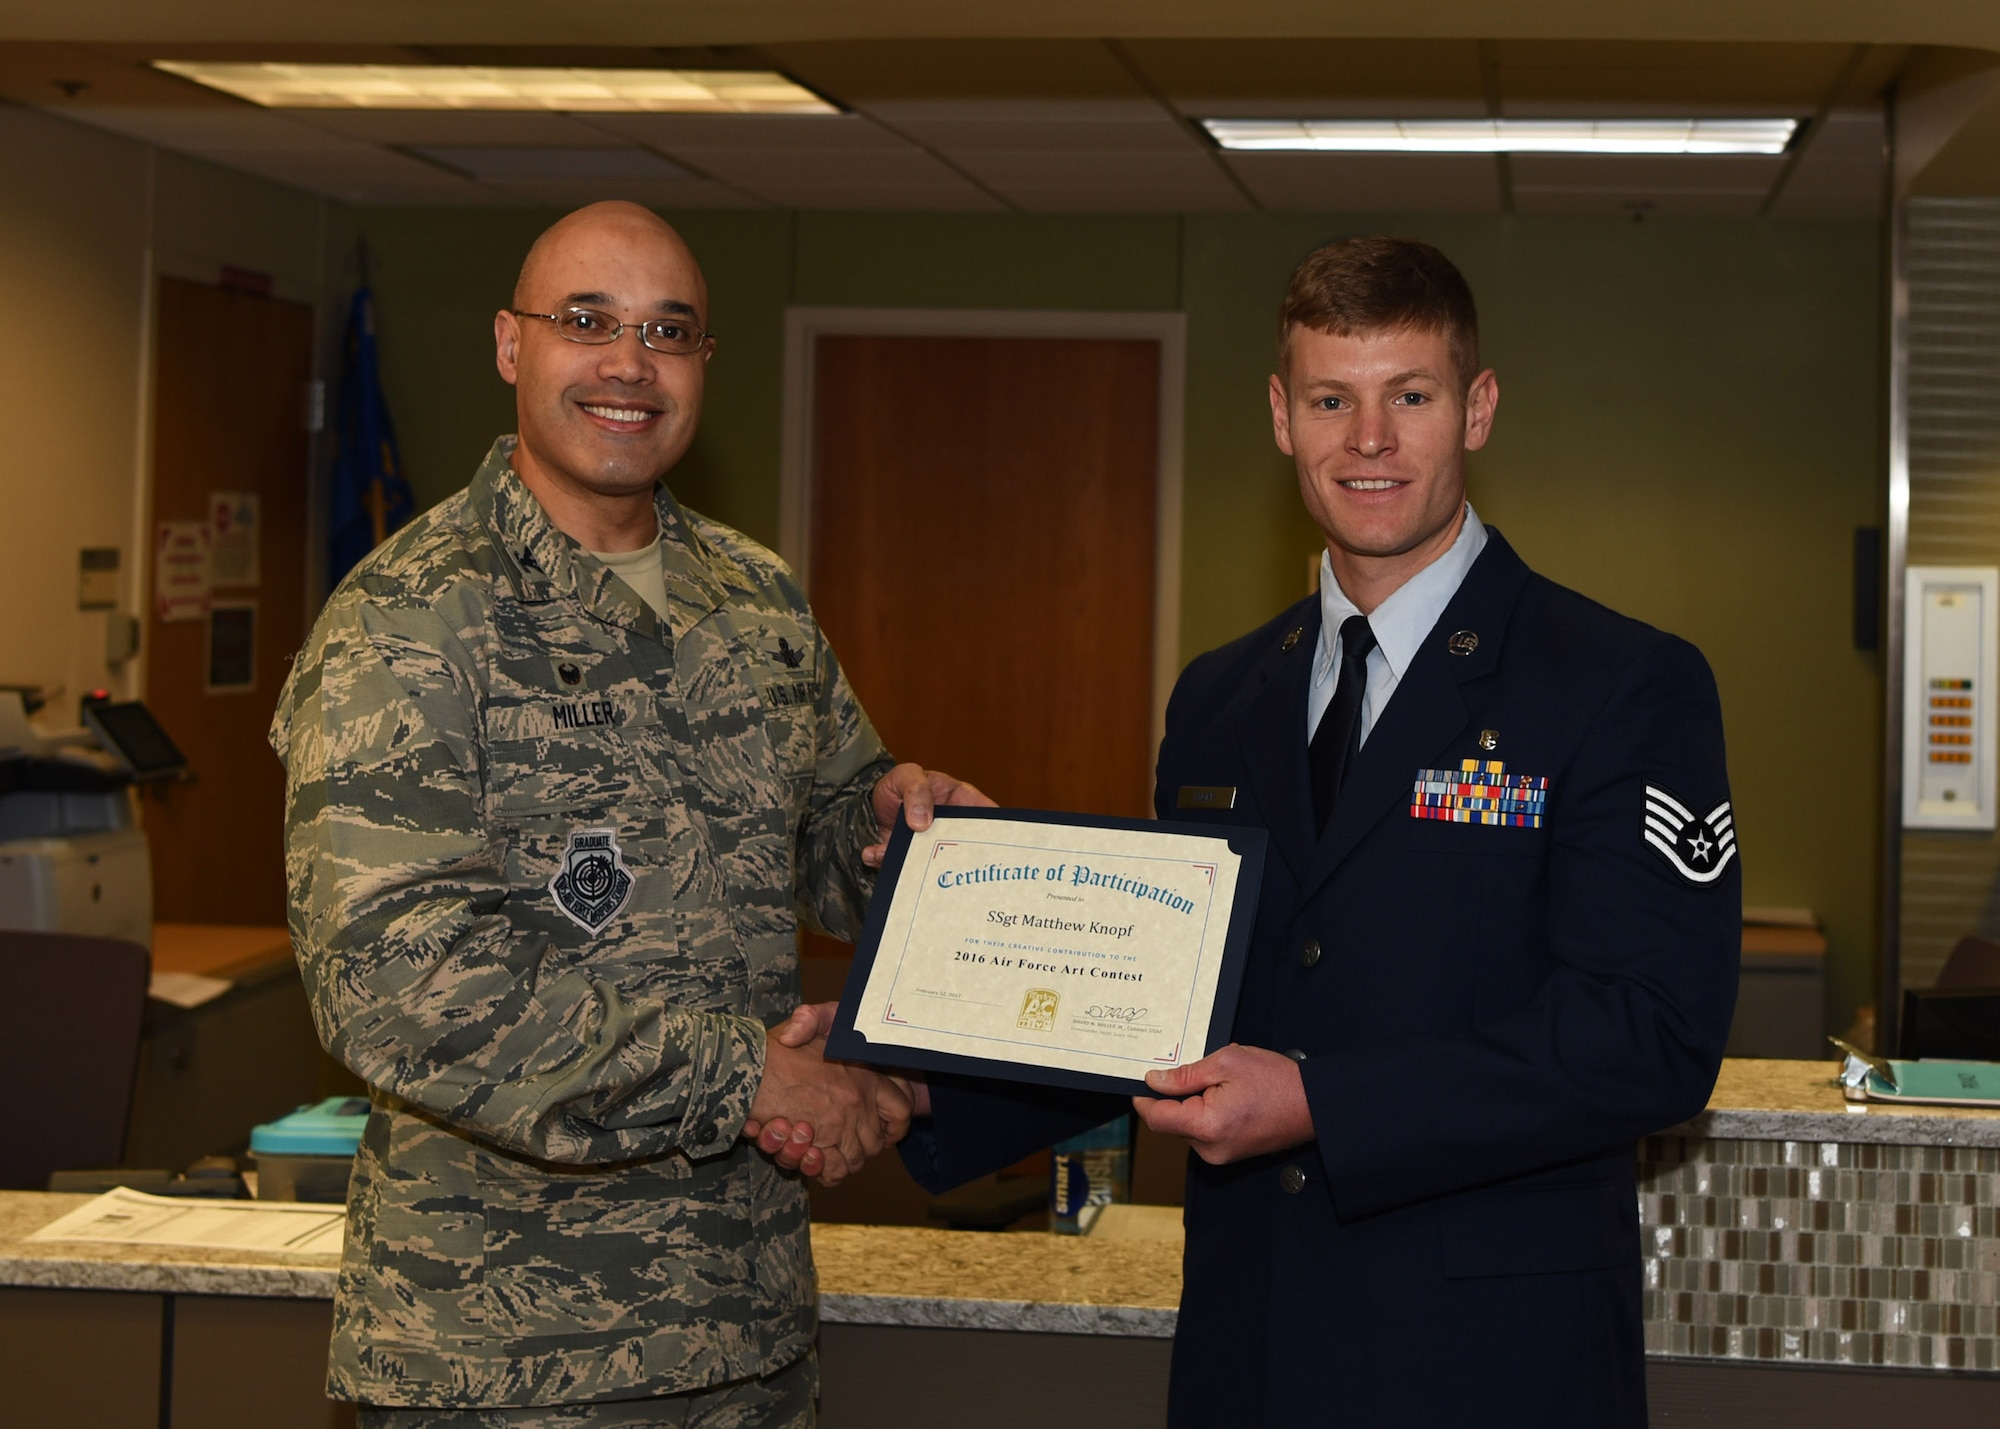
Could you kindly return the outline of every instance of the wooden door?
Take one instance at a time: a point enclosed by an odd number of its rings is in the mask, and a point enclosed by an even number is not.
[[[815,611],[860,698],[893,753],[969,779],[1004,805],[1144,817],[1150,810],[1160,347],[1156,341],[822,336],[815,353],[810,593]],[[930,1198],[888,1154],[833,1191],[812,1188],[816,1220],[924,1225]],[[807,1001],[838,997],[850,956],[845,945],[809,936],[802,974]],[[1178,1147],[1156,1155],[1177,1198]],[[1045,1153],[1009,1169],[1012,1174],[1047,1177]]]
[[[160,281],[157,321],[152,516],[155,533],[162,522],[209,521],[214,493],[250,493],[258,498],[255,584],[239,578],[246,572],[221,569],[214,600],[230,612],[216,631],[223,640],[242,631],[242,609],[254,604],[248,667],[245,687],[211,689],[210,620],[162,621],[156,607],[147,618],[146,703],[188,758],[195,780],[161,787],[143,806],[153,865],[155,916],[161,922],[283,924],[286,911],[282,845],[283,776],[265,737],[279,688],[304,640],[308,457],[304,396],[312,372],[313,314],[309,307],[168,278]]]
[[[1143,817],[1150,811],[1159,350],[1154,341],[845,336],[820,338],[815,358],[815,415],[810,576],[813,606],[864,705],[893,753],[968,778],[1004,805]]]

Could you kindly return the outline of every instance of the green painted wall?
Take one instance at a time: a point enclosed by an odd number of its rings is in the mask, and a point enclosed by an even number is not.
[[[1842,1028],[1869,992],[1875,935],[1881,686],[1876,662],[1850,648],[1848,565],[1853,527],[1878,523],[1882,443],[1879,237],[1872,223],[1376,216],[1068,217],[710,212],[675,216],[708,271],[718,345],[702,433],[674,485],[684,500],[767,541],[776,540],[782,314],[786,304],[1184,310],[1188,320],[1182,646],[1185,657],[1240,633],[1301,594],[1317,535],[1299,507],[1290,465],[1271,445],[1265,394],[1275,307],[1292,264],[1319,240],[1385,230],[1436,241],[1461,264],[1481,298],[1486,359],[1499,370],[1502,398],[1494,441],[1472,464],[1472,501],[1541,571],[1614,607],[1691,638],[1709,655],[1723,692],[1749,903],[1811,906],[1823,916],[1832,948],[1831,1027]],[[488,330],[527,244],[554,213],[373,210],[359,215],[376,273],[385,381],[421,503],[460,486],[495,432],[511,429],[511,394],[493,373]]]

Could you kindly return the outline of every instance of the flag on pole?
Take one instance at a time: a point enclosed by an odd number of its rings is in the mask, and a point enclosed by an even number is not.
[[[331,486],[331,545],[328,578],[332,585],[413,514],[413,495],[404,476],[393,427],[379,380],[371,290],[364,285],[355,292],[348,317],[335,425],[335,450]]]

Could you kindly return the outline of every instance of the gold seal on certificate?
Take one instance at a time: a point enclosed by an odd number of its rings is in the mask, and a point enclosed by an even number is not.
[[[931,828],[917,834],[900,825],[892,841],[828,1051],[852,1060],[1114,1090],[1143,1090],[1144,1073],[1198,1059],[1226,1040],[1262,869],[1264,834],[1255,829],[984,809],[940,809]]]

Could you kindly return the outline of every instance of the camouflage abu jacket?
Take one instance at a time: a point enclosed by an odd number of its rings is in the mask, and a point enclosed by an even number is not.
[[[379,1405],[520,1406],[672,1393],[771,1370],[808,1351],[815,1304],[805,1191],[737,1138],[761,1077],[764,1027],[797,999],[795,915],[842,937],[858,933],[868,891],[859,851],[874,838],[868,792],[890,763],[785,566],[747,538],[657,496],[669,609],[665,621],[552,523],[509,466],[513,437],[497,442],[468,489],[421,517],[362,563],[330,599],[282,694],[270,737],[288,770],[286,830],[292,932],[318,1031],[328,1049],[376,1090],[350,1193],[349,1234],[337,1292],[329,1393]]]

